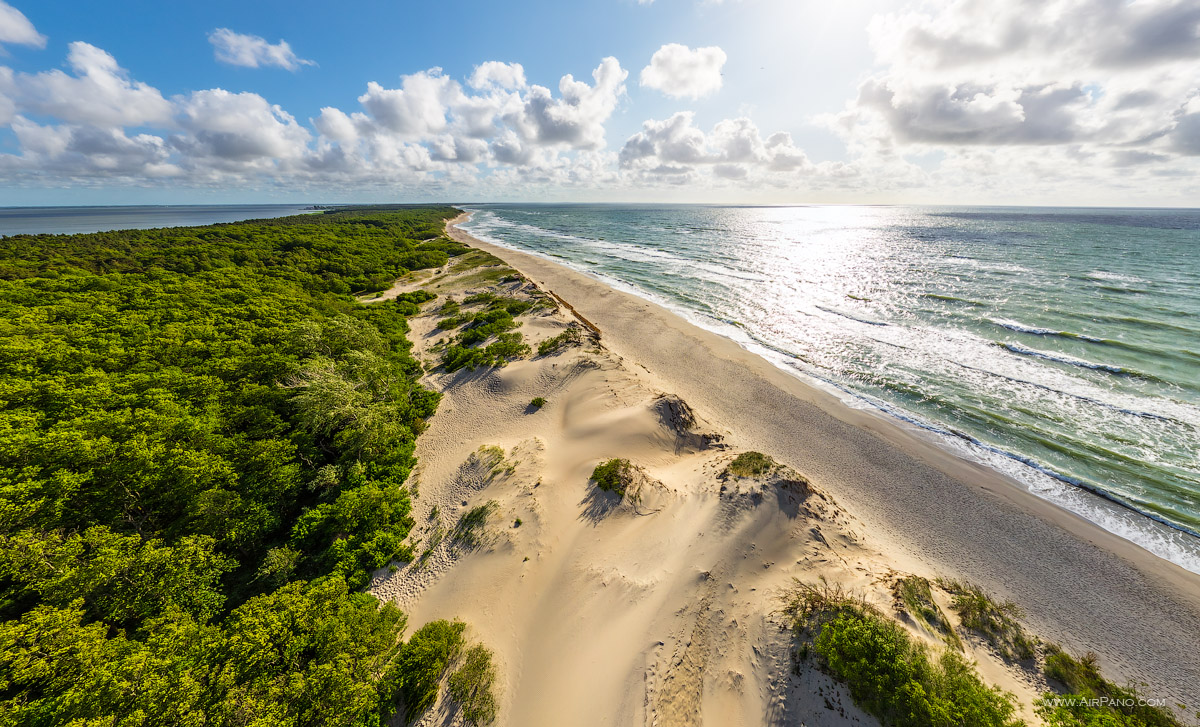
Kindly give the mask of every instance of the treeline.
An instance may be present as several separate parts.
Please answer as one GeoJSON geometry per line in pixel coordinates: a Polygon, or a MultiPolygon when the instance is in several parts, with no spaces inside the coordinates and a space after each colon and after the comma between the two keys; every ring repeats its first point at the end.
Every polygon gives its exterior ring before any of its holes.
{"type": "Polygon", "coordinates": [[[83,274],[172,272],[194,274],[229,268],[271,269],[315,292],[372,292],[387,289],[395,278],[409,271],[445,264],[447,253],[456,254],[466,248],[441,236],[443,224],[442,208],[419,208],[400,212],[378,212],[351,210],[201,227],[114,231],[79,235],[20,235],[0,238],[0,279],[13,280],[35,277],[55,278],[83,274]],[[395,245],[397,238],[410,244],[395,245]]]}
{"type": "Polygon", "coordinates": [[[77,235],[0,237],[0,694],[0,725],[376,725],[402,707],[406,670],[432,668],[399,640],[404,614],[360,592],[372,570],[410,556],[403,542],[412,524],[406,482],[417,438],[439,397],[416,383],[421,367],[409,354],[406,317],[432,296],[420,292],[366,307],[348,294],[381,289],[409,270],[439,266],[466,248],[439,236],[453,208],[431,207],[388,212],[350,210],[230,225],[77,235]]]}

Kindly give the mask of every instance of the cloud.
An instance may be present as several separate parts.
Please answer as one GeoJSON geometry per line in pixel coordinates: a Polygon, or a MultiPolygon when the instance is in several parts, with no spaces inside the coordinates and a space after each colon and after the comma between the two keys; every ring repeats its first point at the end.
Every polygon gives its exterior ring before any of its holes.
{"type": "Polygon", "coordinates": [[[502,119],[525,139],[542,144],[560,144],[576,149],[598,149],[605,144],[604,124],[614,111],[619,100],[625,93],[624,83],[629,73],[622,68],[616,58],[606,56],[592,74],[594,85],[575,80],[571,73],[563,76],[559,84],[560,98],[554,98],[549,89],[536,85],[530,87],[519,111],[505,114],[502,119]]]}
{"type": "Polygon", "coordinates": [[[268,67],[277,67],[292,71],[298,70],[303,65],[317,65],[313,61],[299,58],[286,41],[281,40],[275,45],[258,36],[237,33],[227,28],[217,28],[207,36],[214,49],[214,56],[217,61],[232,65],[251,68],[268,67]]]}
{"type": "Polygon", "coordinates": [[[1200,156],[1200,96],[1194,96],[1183,107],[1178,114],[1176,123],[1169,136],[1171,149],[1181,154],[1192,156],[1200,156]]]}
{"type": "Polygon", "coordinates": [[[85,42],[74,42],[69,45],[67,60],[74,75],[55,70],[32,74],[15,74],[10,81],[11,93],[17,105],[28,111],[73,123],[101,126],[127,126],[158,125],[168,123],[172,115],[172,106],[156,88],[131,80],[127,71],[119,66],[114,57],[102,50],[85,42]]]}
{"type": "Polygon", "coordinates": [[[196,92],[178,102],[178,121],[185,134],[173,137],[172,142],[192,163],[208,164],[229,169],[235,167],[275,168],[276,164],[303,158],[312,135],[278,106],[269,104],[263,97],[252,93],[232,93],[219,88],[196,92]]]}
{"type": "MultiPolygon", "coordinates": [[[[353,196],[357,191],[498,199],[595,197],[626,198],[631,188],[651,198],[792,200],[815,193],[843,201],[975,201],[1129,203],[1196,198],[1200,167],[1200,52],[1178,28],[1192,18],[1189,7],[1172,0],[1048,0],[1049,7],[1078,23],[1079,38],[1058,28],[1040,4],[1019,0],[1014,7],[975,0],[925,0],[873,24],[876,66],[848,95],[845,108],[794,122],[834,130],[846,149],[820,149],[821,161],[811,159],[787,131],[761,131],[748,112],[701,127],[690,110],[647,121],[614,150],[608,135],[614,115],[626,103],[629,72],[614,58],[603,58],[587,76],[565,75],[539,86],[518,63],[486,61],[460,79],[435,68],[365,83],[353,107],[326,106],[312,119],[298,119],[263,96],[215,88],[168,96],[137,79],[106,51],[83,42],[70,44],[66,68],[26,74],[0,65],[0,127],[10,127],[16,153],[0,152],[0,177],[9,185],[162,184],[230,189],[269,185],[293,191],[322,190],[353,196]],[[1114,27],[1090,23],[1086,6],[1114,27]],[[1160,48],[1145,39],[1157,31],[1165,38],[1160,48]]],[[[712,49],[664,46],[644,72],[681,97],[698,97],[719,87],[722,57],[708,64],[718,76],[704,84],[682,58],[701,58],[712,49]]]]}
{"type": "Polygon", "coordinates": [[[934,70],[995,68],[1041,70],[1056,74],[1084,68],[1134,68],[1171,61],[1193,61],[1200,56],[1200,6],[1189,0],[1022,0],[1001,4],[972,0],[947,0],[917,4],[902,12],[877,16],[870,25],[871,41],[881,61],[934,70]]]}
{"type": "Polygon", "coordinates": [[[12,120],[16,112],[16,105],[12,97],[15,92],[15,77],[13,71],[9,67],[0,66],[0,126],[9,124],[12,120]]]}
{"type": "Polygon", "coordinates": [[[58,178],[69,180],[110,177],[115,180],[152,180],[170,176],[201,182],[222,178],[240,180],[303,167],[310,152],[311,133],[286,112],[256,94],[210,89],[166,100],[156,89],[130,79],[109,54],[85,43],[73,43],[68,58],[74,77],[56,70],[33,75],[0,72],[0,90],[9,86],[14,92],[16,112],[9,119],[21,153],[0,155],[0,167],[14,177],[58,178]],[[25,116],[26,112],[54,118],[54,123],[38,123],[25,116]],[[126,127],[158,127],[157,133],[130,133],[126,127]]]}
{"type": "Polygon", "coordinates": [[[1145,175],[1184,170],[1188,158],[1200,155],[1200,106],[1193,105],[1200,66],[1200,7],[1189,0],[1024,0],[1000,4],[977,0],[922,0],[895,12],[876,16],[868,28],[878,70],[864,80],[841,112],[821,115],[815,120],[840,135],[854,164],[871,172],[879,181],[896,174],[955,196],[970,188],[983,199],[994,198],[1054,198],[1054,189],[1072,190],[1076,200],[1103,189],[1121,189],[1122,198],[1134,199],[1135,180],[1142,180],[1150,190],[1162,186],[1145,175]],[[933,153],[918,164],[929,170],[922,180],[910,160],[933,153]]]}
{"type": "Polygon", "coordinates": [[[40,125],[21,116],[13,118],[12,129],[22,148],[22,157],[0,156],[0,168],[36,177],[49,178],[52,183],[62,178],[73,179],[93,177],[103,179],[155,179],[177,175],[182,171],[169,161],[170,151],[162,138],[147,134],[138,134],[131,137],[121,130],[69,125],[40,125]]]}
{"type": "Polygon", "coordinates": [[[695,126],[693,112],[679,112],[663,120],[646,120],[642,129],[627,140],[618,157],[621,169],[633,173],[643,181],[685,178],[696,179],[705,174],[728,180],[741,180],[783,173],[811,172],[817,168],[795,144],[788,132],[777,132],[764,140],[755,124],[746,117],[719,121],[707,135],[695,126]]]}
{"type": "Polygon", "coordinates": [[[388,89],[373,81],[368,83],[367,93],[358,97],[358,101],[376,122],[389,131],[410,139],[418,139],[428,135],[441,133],[448,124],[447,113],[451,104],[462,95],[461,87],[455,81],[443,75],[439,67],[402,77],[401,89],[388,89]]]}
{"type": "Polygon", "coordinates": [[[722,69],[728,57],[721,48],[715,46],[693,49],[681,44],[666,44],[654,53],[648,66],[642,69],[640,76],[640,85],[658,90],[671,98],[688,98],[697,99],[714,93],[722,87],[722,69]]]}
{"type": "MultiPolygon", "coordinates": [[[[47,37],[39,33],[25,15],[7,3],[0,0],[0,44],[5,43],[28,46],[38,48],[45,48],[47,37]]],[[[0,46],[0,53],[4,49],[0,46]]]]}
{"type": "Polygon", "coordinates": [[[749,118],[721,120],[707,134],[696,127],[690,112],[648,122],[617,153],[606,150],[606,125],[625,96],[628,73],[615,58],[603,58],[586,80],[563,74],[555,89],[529,83],[520,64],[485,62],[461,82],[435,68],[401,76],[395,87],[369,81],[356,110],[326,106],[307,125],[258,94],[209,89],[166,98],[156,89],[135,80],[107,52],[84,43],[72,44],[68,59],[73,73],[18,74],[0,66],[0,123],[10,123],[21,153],[0,155],[0,167],[12,181],[31,178],[93,185],[106,177],[144,185],[169,177],[178,185],[250,185],[268,181],[296,188],[306,185],[410,186],[428,195],[451,188],[510,198],[524,192],[638,184],[670,186],[696,180],[726,185],[782,184],[799,172],[821,178],[821,165],[813,165],[786,132],[764,138],[749,118]]]}
{"type": "Polygon", "coordinates": [[[521,65],[489,61],[476,67],[464,85],[436,68],[402,76],[398,88],[388,88],[377,82],[368,83],[367,92],[358,98],[362,111],[349,112],[326,106],[312,123],[320,134],[318,155],[323,165],[337,163],[341,171],[373,177],[384,176],[402,167],[464,180],[462,168],[483,165],[493,179],[505,168],[514,168],[523,185],[533,178],[552,176],[562,183],[581,183],[582,176],[573,177],[563,170],[605,146],[605,125],[623,94],[627,74],[613,58],[605,58],[593,72],[591,85],[566,74],[560,79],[557,96],[546,87],[528,84],[521,65]]]}
{"type": "Polygon", "coordinates": [[[507,90],[514,90],[523,88],[527,85],[523,67],[520,63],[506,63],[494,61],[487,61],[475,67],[468,83],[474,89],[484,89],[492,86],[507,90]]]}
{"type": "Polygon", "coordinates": [[[1092,100],[1077,84],[1066,87],[1034,86],[1020,88],[999,84],[937,84],[910,86],[886,80],[865,82],[860,89],[858,102],[861,106],[878,110],[883,115],[900,141],[945,144],[1048,144],[1063,143],[1078,139],[1087,133],[1081,126],[1081,118],[1092,100]]]}

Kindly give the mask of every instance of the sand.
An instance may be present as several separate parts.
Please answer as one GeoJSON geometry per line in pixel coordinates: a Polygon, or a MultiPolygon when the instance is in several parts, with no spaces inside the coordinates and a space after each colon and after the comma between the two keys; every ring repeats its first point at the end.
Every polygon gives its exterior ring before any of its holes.
{"type": "MultiPolygon", "coordinates": [[[[1095,651],[1110,678],[1148,682],[1147,695],[1200,706],[1200,578],[1027,493],[998,473],[957,458],[890,420],[850,408],[725,339],[694,326],[667,310],[538,257],[488,245],[451,226],[452,237],[497,256],[563,303],[522,317],[524,335],[534,345],[574,324],[584,332],[584,345],[496,369],[428,374],[425,381],[445,396],[418,445],[414,511],[423,559],[376,577],[372,592],[400,603],[414,628],[434,618],[460,618],[470,625],[469,636],[494,650],[500,674],[500,725],[872,724],[828,678],[808,668],[794,675],[778,599],[794,580],[840,582],[888,611],[891,582],[902,572],[969,579],[1024,606],[1031,631],[1077,652],[1095,651]],[[627,458],[640,469],[637,497],[605,494],[588,483],[593,466],[610,457],[627,458]],[[723,474],[729,461],[746,449],[764,452],[790,469],[788,477],[740,479],[723,474]],[[489,502],[496,508],[478,545],[467,548],[444,534],[467,509],[489,502]],[[540,410],[528,405],[535,395],[548,400],[540,410]],[[809,486],[780,485],[791,476],[809,486]],[[689,408],[696,421],[679,421],[689,408]]],[[[976,644],[968,644],[985,675],[1029,704],[1044,685],[976,644]]],[[[450,267],[399,284],[390,294],[421,286],[456,297],[483,284],[450,267]]],[[[412,319],[416,355],[431,361],[437,315],[432,312],[412,319]]],[[[440,703],[422,723],[453,723],[453,709],[440,703]]],[[[510,295],[536,295],[532,284],[504,283],[510,295]]]]}

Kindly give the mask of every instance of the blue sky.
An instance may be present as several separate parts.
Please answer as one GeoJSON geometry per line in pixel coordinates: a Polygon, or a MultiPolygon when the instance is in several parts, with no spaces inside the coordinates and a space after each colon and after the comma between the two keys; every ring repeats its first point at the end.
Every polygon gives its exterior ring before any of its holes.
{"type": "MultiPolygon", "coordinates": [[[[693,0],[664,0],[642,5],[633,0],[526,1],[511,3],[469,1],[417,2],[358,2],[331,13],[329,2],[217,1],[206,3],[114,2],[101,3],[55,0],[14,3],[49,40],[44,50],[10,47],[6,65],[32,73],[61,63],[70,41],[84,41],[108,51],[136,78],[171,94],[216,87],[259,93],[298,117],[315,117],[323,106],[351,107],[370,81],[394,81],[401,75],[440,66],[450,77],[465,78],[477,64],[492,60],[522,63],[529,81],[552,87],[565,72],[585,78],[602,58],[614,55],[628,67],[641,67],[664,43],[681,43],[692,47],[721,46],[731,56],[722,93],[687,106],[719,120],[727,107],[761,106],[770,121],[819,138],[831,135],[804,122],[809,114],[841,104],[871,60],[866,35],[860,32],[872,3],[862,3],[858,13],[828,12],[829,3],[698,3],[693,0]],[[275,42],[285,38],[297,54],[318,64],[296,73],[270,69],[249,69],[216,62],[206,34],[220,26],[275,42]],[[820,69],[822,82],[806,84],[795,75],[799,69],[820,69]],[[778,104],[777,89],[788,82],[787,102],[778,104]]],[[[684,107],[653,91],[643,92],[635,83],[627,89],[632,101],[617,114],[621,131],[635,132],[643,120],[631,108],[657,116],[667,115],[684,107]]],[[[842,154],[841,144],[829,151],[842,154]]]]}
{"type": "Polygon", "coordinates": [[[671,201],[1183,204],[1198,198],[1196,158],[1200,157],[1200,14],[1192,3],[1175,0],[1054,0],[1003,4],[964,0],[821,2],[798,0],[582,0],[578,2],[362,2],[341,4],[262,1],[192,3],[0,0],[0,204],[461,199],[667,200],[671,201]],[[559,81],[569,73],[577,85],[564,93],[559,81]],[[471,82],[480,66],[499,74],[471,82]]]}

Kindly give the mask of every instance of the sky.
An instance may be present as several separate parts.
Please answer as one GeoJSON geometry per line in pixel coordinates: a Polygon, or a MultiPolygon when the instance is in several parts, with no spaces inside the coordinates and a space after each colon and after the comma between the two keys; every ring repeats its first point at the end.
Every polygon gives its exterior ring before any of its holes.
{"type": "Polygon", "coordinates": [[[38,205],[439,201],[970,204],[1200,206],[1200,3],[1195,0],[795,0],[354,1],[250,0],[179,3],[144,0],[0,0],[0,206],[38,205]]]}

